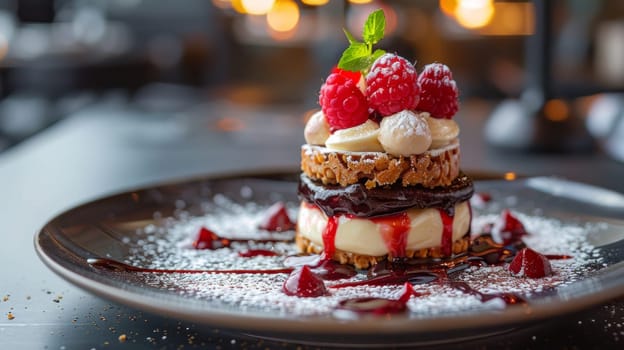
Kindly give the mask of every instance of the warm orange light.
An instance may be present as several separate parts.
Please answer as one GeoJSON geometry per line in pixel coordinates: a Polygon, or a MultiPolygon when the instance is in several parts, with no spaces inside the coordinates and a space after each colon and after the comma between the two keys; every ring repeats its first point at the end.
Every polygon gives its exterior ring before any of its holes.
{"type": "Polygon", "coordinates": [[[544,114],[548,120],[557,122],[565,120],[569,117],[569,106],[562,100],[558,99],[554,99],[547,102],[544,107],[544,114]]]}
{"type": "Polygon", "coordinates": [[[217,128],[222,131],[229,132],[233,132],[243,130],[245,127],[245,123],[239,119],[229,117],[226,117],[219,119],[216,123],[217,128]]]}
{"type": "Polygon", "coordinates": [[[241,0],[241,4],[247,13],[253,15],[263,15],[268,13],[275,4],[275,0],[241,0]]]}
{"type": "Polygon", "coordinates": [[[302,0],[302,3],[307,5],[316,6],[324,5],[328,3],[330,1],[328,0],[302,0]]]}
{"type": "Polygon", "coordinates": [[[487,25],[491,21],[495,11],[493,0],[459,0],[455,9],[454,15],[458,23],[463,27],[471,29],[481,28],[487,25]]]}
{"type": "Polygon", "coordinates": [[[365,4],[370,3],[373,1],[371,0],[349,0],[350,3],[357,4],[365,4]]]}
{"type": "Polygon", "coordinates": [[[1,33],[0,34],[0,61],[2,61],[4,59],[8,52],[9,47],[9,43],[5,36],[1,33]]]}
{"type": "Polygon", "coordinates": [[[457,6],[457,1],[459,0],[440,0],[439,2],[439,6],[443,13],[449,16],[453,17],[457,6]]]}
{"type": "Polygon", "coordinates": [[[231,0],[231,7],[237,12],[242,14],[246,14],[246,10],[242,3],[242,0],[231,0]]]}
{"type": "Polygon", "coordinates": [[[516,173],[512,172],[508,172],[504,174],[504,179],[508,181],[512,181],[516,179],[517,176],[516,173]]]}
{"type": "Polygon", "coordinates": [[[532,2],[506,2],[498,1],[494,3],[494,15],[490,23],[486,26],[479,29],[479,33],[483,35],[531,35],[534,31],[534,6],[532,2]]]}
{"type": "Polygon", "coordinates": [[[300,11],[298,6],[293,0],[277,0],[272,8],[267,15],[267,23],[272,30],[279,32],[288,32],[296,28],[300,18],[300,11]]]}

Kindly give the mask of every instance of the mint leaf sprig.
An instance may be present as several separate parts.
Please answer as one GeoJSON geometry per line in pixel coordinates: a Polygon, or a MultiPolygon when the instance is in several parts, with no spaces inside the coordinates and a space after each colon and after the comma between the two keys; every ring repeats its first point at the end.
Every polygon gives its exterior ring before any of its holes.
{"type": "Polygon", "coordinates": [[[380,49],[373,50],[373,45],[379,42],[384,36],[386,21],[383,9],[379,9],[372,12],[368,17],[364,25],[362,36],[364,42],[360,42],[355,39],[351,33],[344,29],[345,34],[350,44],[343,53],[338,63],[338,68],[349,71],[360,72],[364,75],[368,72],[374,61],[386,52],[380,49]]]}

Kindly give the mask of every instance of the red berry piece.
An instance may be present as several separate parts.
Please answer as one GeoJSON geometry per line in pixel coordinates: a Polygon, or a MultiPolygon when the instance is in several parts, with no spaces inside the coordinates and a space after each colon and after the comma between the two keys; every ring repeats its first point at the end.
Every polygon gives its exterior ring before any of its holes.
{"type": "Polygon", "coordinates": [[[269,257],[274,256],[278,256],[279,254],[275,252],[270,250],[260,249],[247,249],[249,250],[240,251],[238,254],[239,257],[250,258],[260,256],[264,256],[269,257]]]}
{"type": "Polygon", "coordinates": [[[291,220],[283,203],[282,202],[278,202],[269,207],[265,214],[264,220],[260,223],[259,228],[265,230],[275,232],[280,232],[294,229],[295,225],[291,220]]]}
{"type": "Polygon", "coordinates": [[[284,283],[282,289],[284,293],[291,296],[306,297],[318,297],[329,294],[328,293],[323,280],[314,274],[306,264],[300,268],[294,270],[288,277],[284,283]]]}
{"type": "Polygon", "coordinates": [[[214,232],[204,227],[201,227],[192,245],[196,249],[208,249],[212,250],[227,247],[229,247],[231,243],[228,239],[221,237],[214,232]]]}
{"type": "Polygon", "coordinates": [[[482,202],[487,203],[491,201],[492,200],[492,196],[489,193],[485,192],[478,192],[480,193],[475,193],[475,196],[479,197],[479,198],[482,202]]]}
{"type": "Polygon", "coordinates": [[[413,289],[413,285],[409,282],[405,282],[407,283],[404,283],[404,288],[402,293],[398,300],[399,301],[405,304],[407,303],[412,296],[413,296],[417,297],[422,295],[413,289]]]}
{"type": "Polygon", "coordinates": [[[330,127],[331,132],[336,130],[350,128],[364,123],[368,118],[368,106],[364,95],[350,77],[346,76],[340,72],[330,74],[320,89],[319,103],[330,127]]]}
{"type": "Polygon", "coordinates": [[[380,316],[403,313],[407,311],[407,307],[406,303],[399,300],[371,297],[361,297],[359,298],[349,299],[343,300],[338,304],[337,309],[343,311],[347,311],[356,314],[368,314],[378,316],[380,316]]]}
{"type": "Polygon", "coordinates": [[[539,278],[551,275],[552,273],[552,268],[548,259],[544,255],[540,254],[529,248],[524,248],[517,254],[508,267],[508,269],[514,276],[519,277],[539,278]]]}
{"type": "Polygon", "coordinates": [[[316,275],[320,278],[324,280],[336,280],[348,278],[352,277],[357,275],[357,271],[353,267],[348,265],[340,264],[332,260],[324,259],[320,260],[313,265],[309,265],[316,275]]]}
{"type": "Polygon", "coordinates": [[[435,63],[425,66],[418,78],[418,82],[420,89],[420,100],[417,107],[418,110],[429,112],[432,117],[450,119],[455,115],[458,110],[458,91],[456,83],[453,79],[451,71],[446,65],[439,63],[435,63]]]}
{"type": "Polygon", "coordinates": [[[505,209],[502,213],[503,222],[504,226],[502,227],[502,231],[515,233],[526,234],[526,230],[524,226],[520,220],[514,215],[513,215],[509,209],[505,209]]]}
{"type": "Polygon", "coordinates": [[[394,54],[386,53],[377,59],[373,64],[370,71],[366,77],[366,91],[369,107],[383,116],[388,116],[404,110],[411,110],[415,109],[419,101],[420,91],[417,81],[418,74],[414,66],[404,58],[394,54]]]}
{"type": "Polygon", "coordinates": [[[336,66],[332,69],[332,73],[337,73],[353,81],[356,85],[357,86],[362,76],[363,75],[359,72],[349,71],[341,69],[336,66]]]}
{"type": "Polygon", "coordinates": [[[502,212],[498,222],[496,222],[492,231],[492,235],[498,235],[497,240],[505,245],[514,244],[520,242],[522,237],[528,234],[523,224],[517,217],[513,215],[509,209],[502,210],[502,212]]]}
{"type": "Polygon", "coordinates": [[[470,204],[474,207],[479,208],[483,208],[488,203],[492,200],[492,198],[490,194],[484,192],[480,192],[478,193],[474,193],[470,200],[470,204]]]}

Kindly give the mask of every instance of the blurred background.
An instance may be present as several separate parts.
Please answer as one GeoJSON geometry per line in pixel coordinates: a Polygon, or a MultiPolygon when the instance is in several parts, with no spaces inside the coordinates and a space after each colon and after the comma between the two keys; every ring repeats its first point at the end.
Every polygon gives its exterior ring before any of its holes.
{"type": "MultiPolygon", "coordinates": [[[[555,124],[574,119],[592,139],[570,147],[579,150],[599,145],[616,159],[624,160],[624,50],[624,0],[602,0],[503,1],[495,0],[201,0],[0,0],[0,153],[89,106],[105,104],[142,111],[176,114],[213,101],[222,101],[240,106],[292,105],[293,121],[300,124],[317,105],[318,88],[347,45],[342,27],[358,35],[367,16],[375,8],[384,8],[388,22],[386,37],[379,45],[414,60],[418,69],[435,60],[450,65],[461,89],[462,105],[488,105],[480,117],[497,119],[497,105],[505,101],[522,101],[524,113],[555,124]]],[[[217,127],[225,132],[244,127],[238,119],[225,117],[217,119],[217,127]]],[[[485,135],[494,146],[529,149],[526,145],[508,144],[486,131],[485,135]]],[[[503,124],[513,125],[508,115],[513,113],[503,109],[503,124]]]]}

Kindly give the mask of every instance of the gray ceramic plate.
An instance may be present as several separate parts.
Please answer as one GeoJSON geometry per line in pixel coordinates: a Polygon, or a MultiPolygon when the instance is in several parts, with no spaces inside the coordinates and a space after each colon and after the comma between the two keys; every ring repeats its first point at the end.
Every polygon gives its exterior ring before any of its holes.
{"type": "Polygon", "coordinates": [[[132,252],[131,241],[121,237],[132,237],[136,228],[153,223],[156,217],[174,216],[181,200],[185,205],[185,212],[201,215],[207,201],[219,192],[236,201],[269,204],[277,200],[296,202],[296,174],[240,174],[229,176],[186,181],[142,189],[107,197],[72,209],[51,220],[35,237],[35,246],[40,257],[49,268],[70,282],[101,297],[139,309],[253,335],[321,344],[388,344],[384,337],[391,336],[395,344],[417,344],[463,339],[498,333],[524,323],[553,317],[579,310],[624,295],[624,196],[604,189],[555,178],[539,177],[508,181],[475,175],[477,192],[488,192],[495,198],[513,198],[513,209],[530,214],[538,210],[541,215],[579,224],[600,223],[600,229],[589,234],[588,241],[599,249],[603,258],[602,265],[589,275],[576,282],[558,287],[555,291],[531,298],[526,306],[512,306],[493,312],[470,312],[453,315],[414,317],[400,315],[382,319],[374,318],[347,320],[326,316],[303,317],[242,309],[213,300],[190,298],[175,291],[159,289],[139,279],[112,271],[92,268],[87,262],[88,258],[104,256],[123,261],[132,252]],[[250,193],[242,193],[241,188],[252,189],[250,193]]]}

